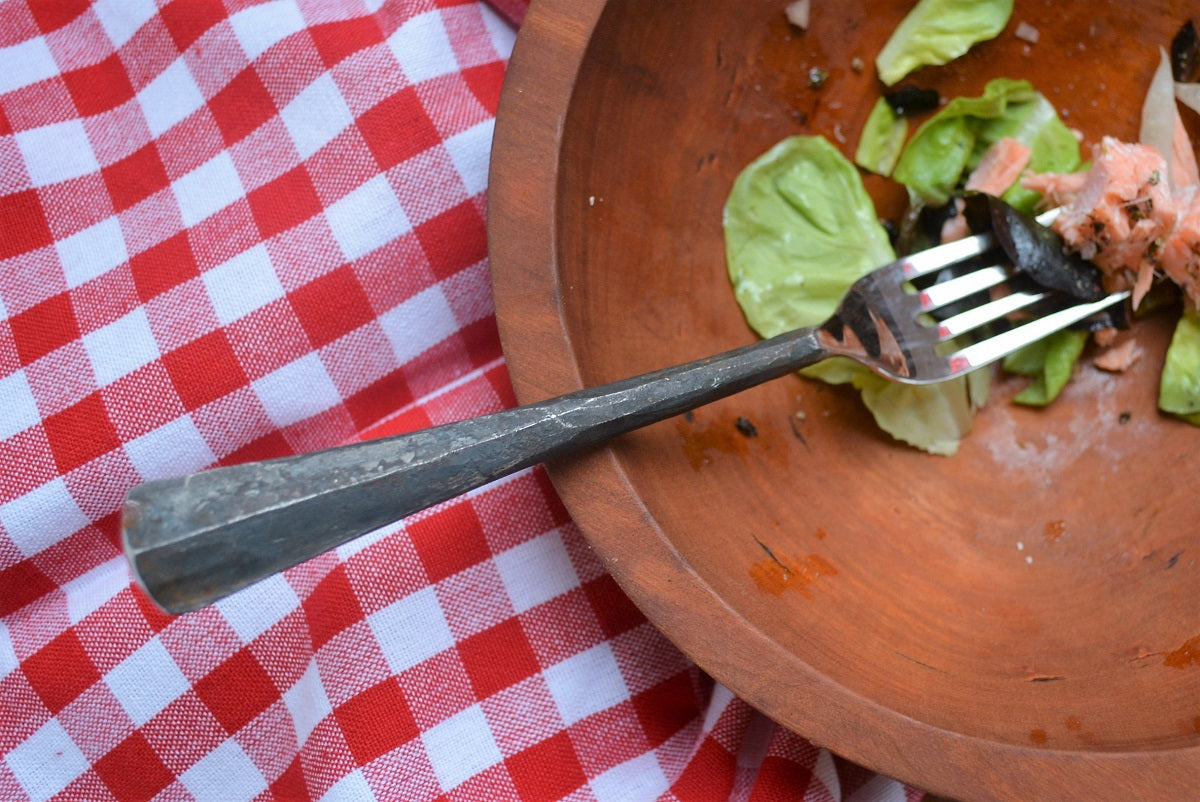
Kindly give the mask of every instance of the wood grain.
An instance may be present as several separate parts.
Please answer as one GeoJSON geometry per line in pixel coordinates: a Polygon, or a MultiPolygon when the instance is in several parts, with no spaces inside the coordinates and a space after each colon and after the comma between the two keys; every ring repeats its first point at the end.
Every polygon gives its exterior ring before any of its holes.
{"type": "MultiPolygon", "coordinates": [[[[1061,400],[1043,412],[1010,405],[1018,381],[1001,382],[957,456],[939,459],[899,446],[880,434],[852,393],[790,377],[632,435],[587,456],[551,466],[551,476],[576,520],[623,588],[659,627],[706,670],[778,721],[815,741],[878,770],[957,799],[1179,799],[1200,783],[1200,646],[1200,562],[1200,505],[1192,487],[1200,431],[1156,413],[1157,374],[1172,321],[1165,315],[1138,323],[1137,336],[1147,355],[1125,376],[1110,376],[1084,364],[1061,400]]],[[[524,403],[752,342],[726,279],[720,211],[739,169],[786,135],[824,134],[849,154],[880,87],[870,62],[909,4],[898,0],[816,5],[808,32],[788,26],[779,1],[535,0],[514,52],[497,123],[490,192],[489,231],[498,318],[518,398],[524,403]],[[808,84],[814,67],[830,76],[820,90],[808,84]]],[[[977,93],[993,77],[1029,78],[1091,143],[1106,134],[1135,139],[1143,89],[1189,4],[1187,2],[1020,2],[1007,31],[953,64],[910,77],[949,96],[977,93]],[[1038,43],[1027,46],[1012,34],[1021,19],[1038,28],[1038,43]]],[[[866,179],[883,215],[899,213],[904,193],[885,179],[866,179]]]]}

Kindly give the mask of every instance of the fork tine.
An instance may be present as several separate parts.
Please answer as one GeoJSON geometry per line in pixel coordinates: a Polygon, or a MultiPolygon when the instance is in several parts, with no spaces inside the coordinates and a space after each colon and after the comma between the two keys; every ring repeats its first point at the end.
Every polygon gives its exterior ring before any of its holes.
{"type": "Polygon", "coordinates": [[[939,322],[938,327],[939,340],[943,341],[951,339],[1025,308],[1046,298],[1049,293],[1041,292],[1014,292],[992,301],[947,318],[939,322]]]}
{"type": "Polygon", "coordinates": [[[989,233],[984,233],[941,244],[925,250],[912,253],[903,259],[901,266],[903,277],[909,280],[936,272],[950,265],[962,262],[985,253],[995,245],[993,236],[989,233]]]}
{"type": "Polygon", "coordinates": [[[1112,294],[1098,301],[1071,306],[1046,315],[963,348],[947,358],[953,375],[993,362],[1024,347],[1129,297],[1129,291],[1112,294]]]}
{"type": "Polygon", "coordinates": [[[998,285],[1008,278],[1009,273],[999,266],[990,266],[934,284],[918,293],[921,312],[930,312],[998,285]]]}

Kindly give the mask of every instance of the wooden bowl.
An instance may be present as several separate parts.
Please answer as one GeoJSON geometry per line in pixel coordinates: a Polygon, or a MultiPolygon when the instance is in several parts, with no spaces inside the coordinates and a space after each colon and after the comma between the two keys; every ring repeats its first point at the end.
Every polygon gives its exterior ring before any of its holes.
{"type": "MultiPolygon", "coordinates": [[[[627,436],[603,449],[550,466],[551,476],[573,516],[619,583],[655,624],[706,671],[778,722],[844,756],[918,786],[962,799],[1182,799],[1200,789],[1200,504],[1194,487],[1200,431],[1156,411],[1158,373],[1173,320],[1167,315],[1141,322],[1136,333],[1147,355],[1123,376],[1082,365],[1060,401],[1044,411],[1009,404],[1017,382],[1001,382],[956,457],[933,457],[899,445],[880,434],[854,394],[792,376],[627,436]],[[740,433],[738,418],[754,423],[758,436],[740,433]]],[[[527,402],[728,349],[753,341],[727,281],[720,214],[733,179],[746,164],[788,134],[823,133],[850,155],[879,88],[872,59],[911,3],[903,0],[814,3],[811,27],[803,33],[784,20],[785,0],[535,0],[516,46],[497,124],[490,194],[490,237],[497,310],[518,399],[527,402]],[[809,87],[810,67],[829,73],[823,89],[809,87]]],[[[1136,140],[1142,95],[1164,46],[1185,18],[1186,1],[1085,0],[1055,3],[1019,2],[1006,32],[951,65],[911,76],[948,97],[976,93],[992,77],[1029,78],[1091,142],[1106,134],[1136,140]],[[1013,34],[1020,20],[1037,28],[1039,41],[1028,46],[1013,34]]],[[[904,195],[886,180],[867,179],[884,215],[899,211],[904,195]]]]}

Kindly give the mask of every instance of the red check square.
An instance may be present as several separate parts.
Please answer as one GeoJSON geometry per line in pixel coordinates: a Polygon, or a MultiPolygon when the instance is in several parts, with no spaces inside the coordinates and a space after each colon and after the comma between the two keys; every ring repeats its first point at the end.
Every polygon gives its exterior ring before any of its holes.
{"type": "Polygon", "coordinates": [[[23,560],[0,571],[0,618],[7,616],[55,589],[58,585],[49,578],[30,560],[23,560]]]}
{"type": "Polygon", "coordinates": [[[346,576],[344,564],[340,564],[321,580],[311,594],[304,600],[303,605],[314,649],[320,649],[332,638],[363,618],[363,611],[346,576]]]}
{"type": "Polygon", "coordinates": [[[186,50],[209,29],[226,18],[228,14],[220,0],[174,0],[160,9],[159,15],[173,41],[181,53],[186,50]]]}
{"type": "Polygon", "coordinates": [[[249,650],[242,649],[214,669],[195,684],[195,689],[199,697],[229,734],[236,733],[279,699],[280,695],[271,678],[249,650]]]}
{"type": "Polygon", "coordinates": [[[380,167],[386,170],[438,144],[441,140],[441,136],[431,121],[414,88],[407,88],[396,93],[363,113],[358,120],[358,127],[380,167]]]}
{"type": "Polygon", "coordinates": [[[133,802],[144,802],[153,798],[174,781],[174,777],[140,732],[135,730],[132,734],[95,763],[94,768],[99,776],[118,799],[133,802]]]}
{"type": "Polygon", "coordinates": [[[113,204],[114,211],[119,212],[131,207],[153,194],[169,186],[170,182],[164,165],[153,141],[128,156],[107,167],[102,168],[101,172],[113,204]]]}
{"type": "Polygon", "coordinates": [[[288,297],[313,346],[319,348],[370,322],[375,318],[375,314],[362,287],[350,266],[345,265],[300,287],[288,297]]]}
{"type": "Polygon", "coordinates": [[[215,331],[190,342],[163,356],[162,360],[181,399],[188,409],[195,409],[235,391],[248,383],[248,379],[223,331],[215,331]]]}
{"type": "Polygon", "coordinates": [[[389,678],[356,695],[335,710],[335,716],[356,762],[360,766],[368,763],[417,737],[419,731],[408,704],[395,678],[389,678]]]}
{"type": "Polygon", "coordinates": [[[604,574],[584,585],[583,589],[606,638],[610,639],[645,622],[645,617],[634,605],[609,574],[604,574]]]}
{"type": "Polygon", "coordinates": [[[358,430],[363,431],[393,412],[410,404],[414,397],[408,386],[401,370],[396,369],[345,399],[345,405],[352,417],[358,430]]]}
{"type": "Polygon", "coordinates": [[[551,802],[565,797],[585,783],[587,778],[567,732],[563,731],[516,754],[506,760],[506,766],[523,802],[551,802]]]}
{"type": "Polygon", "coordinates": [[[536,656],[517,619],[509,618],[498,625],[465,639],[458,644],[459,653],[478,698],[484,699],[505,688],[524,680],[537,673],[540,669],[536,656]]]}
{"type": "Polygon", "coordinates": [[[637,695],[632,700],[640,722],[652,747],[656,748],[673,736],[681,729],[703,713],[690,671],[685,670],[637,695]]]}
{"type": "Polygon", "coordinates": [[[331,68],[352,54],[383,41],[384,36],[373,14],[351,19],[315,25],[309,28],[309,33],[317,50],[326,66],[331,68]]]}
{"type": "Polygon", "coordinates": [[[102,455],[119,448],[121,444],[99,392],[94,392],[75,404],[45,419],[43,425],[47,434],[56,463],[61,473],[68,473],[102,455]]]}
{"type": "Polygon", "coordinates": [[[82,116],[92,116],[115,108],[134,98],[134,90],[125,68],[117,54],[113,54],[93,65],[64,73],[63,77],[77,109],[82,116]]]}
{"type": "Polygon", "coordinates": [[[308,799],[312,797],[307,786],[300,757],[296,757],[282,774],[270,784],[270,793],[274,799],[283,800],[299,800],[308,799]]]}
{"type": "Polygon", "coordinates": [[[248,193],[248,201],[263,238],[269,238],[294,227],[320,213],[323,207],[311,180],[304,166],[298,166],[264,185],[248,193]]]}
{"type": "Polygon", "coordinates": [[[489,557],[490,551],[477,515],[469,502],[459,502],[408,524],[407,531],[422,560],[431,581],[437,582],[489,557]]]}
{"type": "Polygon", "coordinates": [[[0,196],[0,220],[4,220],[4,225],[0,227],[0,261],[51,244],[53,237],[36,190],[28,190],[0,196]]]}
{"type": "Polygon", "coordinates": [[[73,630],[68,629],[21,663],[21,667],[31,686],[53,714],[57,714],[100,679],[100,675],[73,630]]]}
{"type": "Polygon", "coordinates": [[[9,321],[14,342],[22,364],[27,365],[79,338],[81,331],[69,293],[61,293],[11,317],[9,321]]]}
{"type": "Polygon", "coordinates": [[[274,102],[252,65],[242,71],[208,102],[209,108],[222,134],[227,145],[234,145],[278,113],[274,102]]]}
{"type": "Polygon", "coordinates": [[[200,275],[186,232],[181,232],[130,258],[130,269],[141,300],[146,301],[200,275]]]}
{"type": "Polygon", "coordinates": [[[487,253],[486,230],[483,218],[471,201],[465,201],[418,226],[415,232],[425,252],[429,257],[430,265],[437,279],[445,279],[484,259],[487,253]]]}
{"type": "Polygon", "coordinates": [[[505,75],[505,65],[501,62],[496,61],[463,70],[462,76],[474,96],[488,111],[493,117],[497,114],[500,92],[505,75]]]}
{"type": "Polygon", "coordinates": [[[56,2],[32,3],[28,6],[40,30],[44,33],[48,33],[64,26],[82,14],[90,6],[90,0],[56,0],[56,2]]]}

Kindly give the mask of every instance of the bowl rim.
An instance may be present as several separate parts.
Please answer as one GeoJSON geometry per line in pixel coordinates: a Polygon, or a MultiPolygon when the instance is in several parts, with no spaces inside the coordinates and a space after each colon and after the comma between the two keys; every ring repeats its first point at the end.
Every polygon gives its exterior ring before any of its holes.
{"type": "MultiPolygon", "coordinates": [[[[1070,797],[1171,799],[1200,782],[1200,746],[1140,751],[1083,751],[1011,744],[953,732],[891,710],[844,687],[789,652],[737,613],[690,567],[643,504],[612,449],[607,447],[547,465],[548,474],[572,517],[612,577],[654,626],[704,671],[767,716],[814,743],[880,773],[929,791],[961,798],[1017,799],[1070,797]],[[682,599],[690,608],[711,610],[711,630],[682,626],[670,612],[682,599]],[[669,603],[651,589],[667,578],[677,596],[669,603]]],[[[489,172],[488,243],[497,321],[509,373],[519,403],[528,403],[583,388],[559,287],[558,213],[559,159],[575,81],[609,0],[533,0],[515,43],[498,107],[489,172]]]]}

